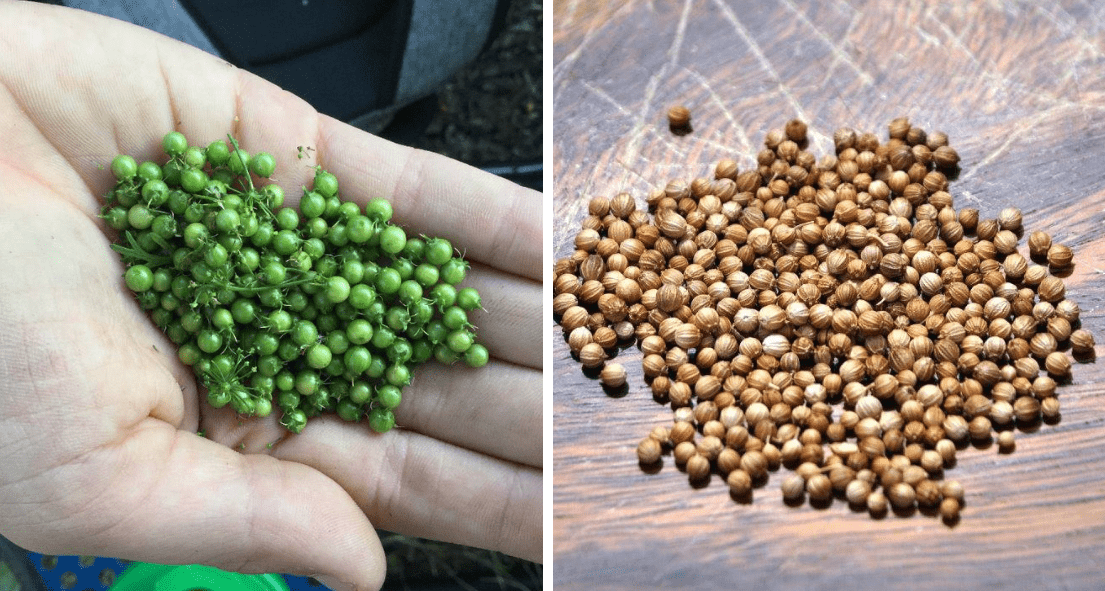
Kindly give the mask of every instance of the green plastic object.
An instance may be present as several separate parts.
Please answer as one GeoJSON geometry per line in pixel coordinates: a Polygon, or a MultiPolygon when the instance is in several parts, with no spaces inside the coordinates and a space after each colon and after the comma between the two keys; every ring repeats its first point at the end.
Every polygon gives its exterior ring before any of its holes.
{"type": "Polygon", "coordinates": [[[281,576],[276,574],[246,575],[224,571],[209,566],[197,565],[171,566],[147,563],[134,563],[125,569],[111,588],[111,591],[290,591],[281,576]]]}

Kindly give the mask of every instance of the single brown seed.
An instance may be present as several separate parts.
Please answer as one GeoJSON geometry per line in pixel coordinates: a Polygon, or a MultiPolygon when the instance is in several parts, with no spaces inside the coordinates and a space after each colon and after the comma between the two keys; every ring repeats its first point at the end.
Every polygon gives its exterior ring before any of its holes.
{"type": "Polygon", "coordinates": [[[999,449],[1002,453],[1011,453],[1015,448],[1015,438],[1013,432],[1010,430],[1000,432],[997,441],[999,449]]]}
{"type": "Polygon", "coordinates": [[[1044,362],[1045,368],[1050,376],[1057,379],[1064,379],[1070,376],[1071,370],[1071,361],[1064,353],[1057,351],[1053,351],[1047,355],[1044,362]]]}
{"type": "Polygon", "coordinates": [[[991,422],[986,416],[978,416],[969,422],[968,427],[971,439],[978,441],[984,441],[990,439],[992,427],[991,422]]]}
{"type": "Polygon", "coordinates": [[[630,322],[625,321],[615,324],[616,328],[612,328],[605,326],[595,329],[593,337],[593,340],[605,349],[611,349],[615,347],[619,339],[623,340],[627,340],[633,336],[634,327],[630,322]],[[629,335],[624,334],[628,329],[629,335]]]}
{"type": "Polygon", "coordinates": [[[999,213],[998,222],[1001,229],[1011,231],[1015,233],[1020,232],[1022,228],[1022,215],[1020,210],[1016,208],[1005,208],[999,213]]]}
{"type": "Polygon", "coordinates": [[[913,487],[902,481],[887,488],[886,495],[892,506],[897,509],[907,509],[913,506],[916,500],[916,493],[913,487]]]}
{"type": "Polygon", "coordinates": [[[726,429],[718,420],[713,420],[705,423],[702,427],[703,436],[711,437],[715,437],[719,439],[723,439],[726,433],[726,429]]]}
{"type": "Polygon", "coordinates": [[[1045,398],[1041,403],[1041,413],[1044,420],[1049,421],[1053,421],[1058,419],[1060,415],[1060,404],[1058,398],[1045,398]]]}
{"type": "Polygon", "coordinates": [[[696,453],[687,460],[686,466],[686,470],[689,480],[693,482],[700,482],[705,480],[709,477],[711,465],[709,460],[705,457],[696,453]]]}
{"type": "Polygon", "coordinates": [[[822,473],[818,473],[810,477],[805,483],[806,487],[806,491],[809,495],[811,500],[816,501],[823,501],[831,499],[833,495],[833,487],[829,477],[822,473]]]}
{"type": "Polygon", "coordinates": [[[670,401],[675,408],[686,407],[690,406],[693,392],[691,386],[684,382],[678,381],[673,381],[669,387],[667,394],[670,401]]]}
{"type": "Polygon", "coordinates": [[[579,327],[585,326],[588,321],[590,315],[586,309],[577,305],[567,309],[562,316],[560,323],[563,329],[569,333],[579,327]]]}
{"type": "Polygon", "coordinates": [[[1019,377],[1023,377],[1027,382],[1028,378],[1033,380],[1029,387],[1031,392],[1036,398],[1041,399],[1047,398],[1055,395],[1057,384],[1054,379],[1046,375],[1039,375],[1039,368],[1034,359],[1030,359],[1031,363],[1018,360],[1017,367],[1019,377]],[[1028,368],[1022,371],[1022,367],[1028,368]]]}
{"type": "Polygon", "coordinates": [[[603,196],[594,196],[589,202],[588,206],[589,212],[592,216],[603,217],[609,212],[610,206],[610,199],[603,196]]]}
{"type": "MultiPolygon", "coordinates": [[[[921,467],[929,473],[934,474],[938,472],[943,468],[944,462],[943,455],[934,449],[929,449],[922,452],[920,463],[921,467]]],[[[940,440],[944,442],[949,440],[940,440]]]]}
{"type": "Polygon", "coordinates": [[[768,462],[763,453],[759,451],[749,451],[742,456],[741,461],[741,469],[746,472],[755,479],[764,478],[767,474],[768,462]]]}
{"type": "Polygon", "coordinates": [[[952,522],[958,519],[960,510],[960,503],[957,499],[949,497],[945,497],[941,502],[939,510],[942,519],[948,522],[952,522]]]}
{"type": "Polygon", "coordinates": [[[588,368],[594,368],[601,367],[604,363],[607,357],[605,352],[601,346],[596,343],[592,342],[581,347],[579,354],[579,359],[583,367],[588,368]]]}
{"type": "MultiPolygon", "coordinates": [[[[1013,405],[1006,400],[997,400],[992,405],[988,416],[992,424],[1003,425],[1008,425],[1013,419],[1015,415],[1015,409],[1013,405]]],[[[1028,413],[1029,409],[1024,406],[1028,403],[1022,403],[1022,412],[1028,413]]],[[[1031,399],[1028,397],[1021,397],[1018,399],[1031,399]]],[[[1032,419],[1026,419],[1029,421],[1032,419]]]]}
{"type": "Polygon", "coordinates": [[[625,369],[621,364],[615,363],[611,363],[601,370],[599,377],[603,385],[609,388],[619,388],[625,385],[626,381],[626,373],[625,369]]]}
{"type": "Polygon", "coordinates": [[[845,493],[845,497],[851,506],[861,507],[866,505],[868,497],[871,493],[871,483],[864,479],[860,479],[857,474],[857,479],[853,480],[846,485],[845,493]]]}
{"type": "Polygon", "coordinates": [[[727,429],[725,436],[725,442],[727,446],[739,451],[744,450],[749,438],[749,433],[746,427],[738,424],[727,429]]]}
{"type": "Polygon", "coordinates": [[[691,114],[688,108],[682,105],[677,105],[670,107],[667,114],[670,127],[678,129],[686,127],[690,121],[691,114]]]}
{"type": "Polygon", "coordinates": [[[870,514],[874,516],[879,516],[885,514],[888,509],[888,500],[886,495],[881,491],[873,491],[867,497],[867,508],[870,514]]]}
{"type": "Polygon", "coordinates": [[[574,241],[576,248],[582,251],[589,252],[595,249],[601,239],[601,237],[597,231],[589,228],[580,231],[576,236],[574,241]]]}
{"type": "MultiPolygon", "coordinates": [[[[928,475],[924,469],[918,465],[910,464],[904,466],[902,470],[902,482],[914,487],[920,482],[926,479],[928,475]]],[[[911,458],[909,461],[913,461],[911,458]]]]}
{"type": "MultiPolygon", "coordinates": [[[[1012,407],[1013,412],[1019,424],[1032,424],[1036,422],[1040,419],[1040,401],[1030,396],[1021,396],[1016,399],[1012,407]]],[[[1011,431],[1004,431],[999,437],[999,445],[1001,442],[1000,436],[1009,433],[1012,438],[1011,431]]]]}
{"type": "Polygon", "coordinates": [[[652,465],[656,463],[660,460],[662,448],[660,442],[650,436],[642,440],[637,447],[637,454],[640,464],[645,465],[652,465]]]}
{"type": "Polygon", "coordinates": [[[952,440],[946,439],[938,442],[936,446],[935,450],[941,457],[944,465],[950,465],[956,461],[956,447],[952,440]]]}
{"type": "Polygon", "coordinates": [[[593,336],[590,330],[587,327],[581,326],[572,330],[569,335],[568,342],[570,350],[577,355],[584,346],[592,342],[593,336]]]}
{"type": "Polygon", "coordinates": [[[1064,269],[1070,266],[1073,261],[1073,252],[1069,247],[1059,244],[1053,244],[1047,251],[1047,255],[1048,264],[1054,268],[1064,269]]]}
{"type": "Polygon", "coordinates": [[[783,480],[781,486],[782,494],[785,501],[794,502],[801,500],[806,491],[807,481],[797,474],[792,474],[783,480]]]}
{"type": "Polygon", "coordinates": [[[1034,231],[1029,236],[1027,241],[1029,249],[1030,255],[1034,258],[1046,257],[1052,245],[1052,241],[1050,235],[1042,231],[1034,231]]]}
{"type": "Polygon", "coordinates": [[[752,478],[744,469],[733,469],[728,475],[726,480],[732,495],[738,497],[744,497],[750,494],[752,490],[752,478]]]}
{"type": "Polygon", "coordinates": [[[938,168],[953,169],[957,167],[959,162],[959,155],[952,147],[944,145],[936,148],[933,152],[933,160],[938,168]]]}
{"type": "Polygon", "coordinates": [[[1069,338],[1073,353],[1077,355],[1085,355],[1093,353],[1095,345],[1093,335],[1088,331],[1084,329],[1078,329],[1071,333],[1069,338]]]}
{"type": "Polygon", "coordinates": [[[578,305],[578,299],[576,295],[572,293],[560,293],[554,297],[553,304],[553,311],[555,315],[561,316],[569,309],[578,305]]]}
{"type": "Polygon", "coordinates": [[[694,426],[690,421],[678,420],[674,422],[670,432],[670,436],[673,442],[677,444],[684,442],[688,442],[693,441],[696,431],[694,426]]]}
{"type": "Polygon", "coordinates": [[[701,455],[711,462],[716,460],[724,446],[720,438],[713,436],[705,436],[696,441],[696,452],[701,455]]]}
{"type": "Polygon", "coordinates": [[[740,467],[740,454],[731,448],[725,447],[720,452],[717,457],[716,462],[717,467],[720,473],[727,475],[740,467]]]}
{"type": "Polygon", "coordinates": [[[926,478],[925,481],[919,482],[916,487],[917,505],[924,507],[936,507],[943,499],[943,495],[940,494],[940,486],[926,478]]]}
{"type": "Polygon", "coordinates": [[[672,452],[677,465],[685,466],[689,460],[697,454],[695,444],[689,441],[685,441],[677,444],[672,452]]]}
{"type": "Polygon", "coordinates": [[[666,375],[659,375],[652,379],[652,382],[650,386],[655,398],[662,402],[668,395],[672,381],[666,375]]]}
{"type": "Polygon", "coordinates": [[[651,355],[646,355],[642,360],[642,368],[646,378],[651,378],[659,376],[665,372],[667,368],[664,358],[659,355],[653,354],[651,355]]]}
{"type": "Polygon", "coordinates": [[[1063,300],[1055,304],[1055,314],[1065,319],[1069,322],[1073,323],[1078,321],[1080,314],[1080,308],[1076,302],[1069,300],[1063,300]]]}
{"type": "Polygon", "coordinates": [[[807,124],[799,119],[794,119],[787,122],[785,128],[785,132],[787,139],[799,144],[803,143],[806,139],[807,135],[807,124]]]}
{"type": "Polygon", "coordinates": [[[764,456],[767,461],[769,471],[778,469],[781,464],[782,456],[780,449],[773,444],[769,442],[764,444],[763,448],[760,451],[764,456]]]}
{"type": "Polygon", "coordinates": [[[719,179],[726,178],[735,180],[739,174],[738,165],[736,161],[729,159],[725,159],[720,161],[719,161],[715,168],[715,178],[719,179]]]}

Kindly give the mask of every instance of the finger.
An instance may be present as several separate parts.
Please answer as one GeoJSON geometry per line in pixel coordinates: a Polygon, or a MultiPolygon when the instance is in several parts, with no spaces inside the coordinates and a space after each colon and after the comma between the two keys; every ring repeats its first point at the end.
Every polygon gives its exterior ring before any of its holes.
{"type": "Polygon", "coordinates": [[[301,435],[286,439],[274,449],[274,455],[285,460],[308,463],[336,481],[349,492],[377,527],[399,533],[496,550],[532,561],[541,561],[542,484],[540,470],[496,459],[412,432],[396,429],[382,435],[366,430],[353,430],[334,417],[315,418],[301,435]]]}
{"type": "Polygon", "coordinates": [[[92,532],[76,550],[84,554],[117,556],[158,563],[202,563],[242,573],[281,572],[306,575],[326,575],[361,589],[379,589],[386,571],[383,551],[372,525],[343,488],[313,468],[263,455],[243,455],[188,432],[179,431],[160,421],[148,420],[117,448],[104,448],[92,455],[85,468],[89,474],[99,474],[85,493],[85,500],[71,515],[79,515],[81,531],[92,532]]]}
{"type": "MultiPolygon", "coordinates": [[[[542,466],[541,372],[492,359],[484,368],[446,367],[433,362],[418,369],[409,387],[404,388],[402,403],[395,409],[396,423],[403,428],[486,455],[538,468],[542,466]]],[[[205,405],[200,410],[202,429],[205,437],[244,453],[268,453],[287,440],[296,437],[278,422],[279,410],[267,417],[242,417],[227,407],[215,409],[205,405]]],[[[349,428],[367,432],[369,426],[363,421],[357,424],[347,423],[349,428]]],[[[308,429],[319,419],[311,419],[308,429]]]]}
{"type": "Polygon", "coordinates": [[[463,287],[473,287],[480,293],[483,308],[469,312],[469,320],[477,329],[478,340],[487,346],[492,356],[502,360],[532,368],[540,368],[542,363],[541,289],[540,283],[527,280],[481,265],[475,265],[466,278],[463,287]]]}
{"type": "Polygon", "coordinates": [[[403,403],[395,410],[397,424],[425,435],[485,454],[535,467],[542,466],[542,413],[540,372],[511,364],[494,361],[478,370],[461,367],[445,367],[433,362],[420,369],[410,386],[404,389],[403,403]]]}
{"type": "Polygon", "coordinates": [[[396,222],[409,224],[425,234],[447,238],[456,246],[465,248],[466,257],[514,274],[536,280],[541,279],[541,195],[536,192],[436,154],[400,147],[325,117],[321,122],[320,154],[329,170],[345,183],[346,190],[361,196],[388,198],[394,205],[396,222]]]}

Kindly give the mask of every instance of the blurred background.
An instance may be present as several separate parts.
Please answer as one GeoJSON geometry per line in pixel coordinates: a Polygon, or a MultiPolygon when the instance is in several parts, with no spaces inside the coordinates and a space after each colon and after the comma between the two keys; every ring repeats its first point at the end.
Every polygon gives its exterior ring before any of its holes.
{"type": "MultiPolygon", "coordinates": [[[[540,0],[367,0],[360,2],[297,0],[291,2],[196,0],[146,0],[142,2],[99,0],[50,0],[43,3],[66,5],[131,22],[193,45],[263,77],[310,102],[319,111],[395,142],[443,154],[541,191],[542,166],[541,67],[542,6],[540,0]]],[[[385,589],[465,589],[469,590],[540,589],[543,566],[489,551],[380,532],[389,563],[385,589]]],[[[108,591],[129,564],[106,557],[48,556],[27,552],[0,537],[0,591],[108,591]]],[[[314,580],[280,576],[290,591],[326,589],[314,580]]],[[[233,587],[228,588],[280,591],[280,587],[233,587]]]]}

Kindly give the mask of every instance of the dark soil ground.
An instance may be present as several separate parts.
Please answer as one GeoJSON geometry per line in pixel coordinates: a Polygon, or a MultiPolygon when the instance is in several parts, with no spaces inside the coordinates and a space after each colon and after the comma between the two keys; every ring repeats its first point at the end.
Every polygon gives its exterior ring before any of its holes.
{"type": "Polygon", "coordinates": [[[392,124],[380,134],[397,142],[440,153],[502,175],[531,188],[541,190],[542,134],[542,4],[540,0],[512,0],[502,29],[475,61],[449,81],[439,93],[410,105],[399,112],[392,124]]]}

